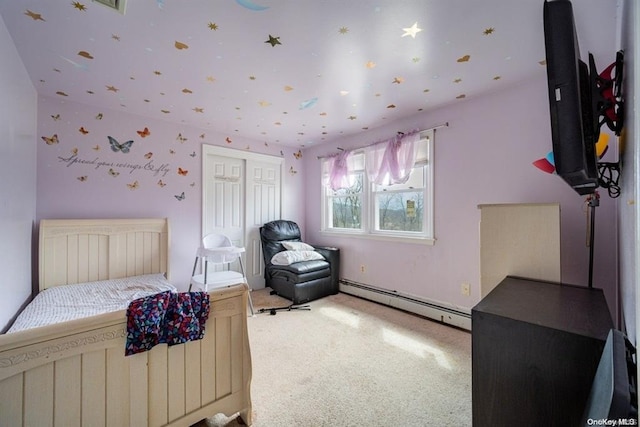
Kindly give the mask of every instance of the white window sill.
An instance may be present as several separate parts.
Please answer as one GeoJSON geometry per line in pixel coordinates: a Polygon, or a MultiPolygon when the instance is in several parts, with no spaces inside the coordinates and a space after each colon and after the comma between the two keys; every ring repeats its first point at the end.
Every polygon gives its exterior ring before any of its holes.
{"type": "Polygon", "coordinates": [[[436,239],[431,237],[421,237],[399,236],[383,234],[378,234],[358,232],[343,231],[321,230],[320,233],[327,236],[350,238],[358,238],[370,240],[389,241],[414,244],[431,245],[429,246],[435,245],[436,239]]]}

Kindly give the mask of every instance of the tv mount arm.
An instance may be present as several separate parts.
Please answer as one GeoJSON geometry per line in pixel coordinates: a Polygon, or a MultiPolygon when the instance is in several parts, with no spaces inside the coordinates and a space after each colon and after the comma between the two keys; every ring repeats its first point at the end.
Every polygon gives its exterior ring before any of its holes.
{"type": "MultiPolygon", "coordinates": [[[[591,80],[592,108],[594,122],[593,127],[598,133],[602,125],[606,124],[609,129],[614,132],[616,136],[620,136],[624,121],[624,101],[622,97],[622,89],[624,52],[619,50],[616,55],[616,60],[598,75],[593,55],[589,54],[589,64],[591,80]]],[[[598,162],[598,182],[601,187],[606,188],[610,197],[615,198],[620,195],[620,188],[618,184],[620,172],[620,161],[614,163],[608,162],[598,162]]]]}
{"type": "Polygon", "coordinates": [[[623,66],[624,58],[624,54],[622,50],[616,53],[616,60],[603,71],[598,74],[596,69],[595,62],[593,55],[589,54],[589,62],[592,90],[592,104],[594,121],[596,121],[596,127],[593,128],[599,130],[602,125],[606,123],[610,130],[614,132],[616,136],[620,136],[624,120],[624,101],[622,97],[623,66]]]}

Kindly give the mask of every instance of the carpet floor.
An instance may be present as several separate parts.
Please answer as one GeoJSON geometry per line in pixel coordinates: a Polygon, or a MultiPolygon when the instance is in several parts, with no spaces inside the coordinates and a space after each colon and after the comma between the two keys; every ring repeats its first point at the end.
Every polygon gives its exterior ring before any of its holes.
{"type": "MultiPolygon", "coordinates": [[[[288,306],[289,301],[270,294],[268,288],[251,292],[257,315],[248,319],[248,325],[253,367],[252,387],[253,427],[305,426],[471,426],[471,333],[342,293],[311,302],[309,310],[277,311],[275,316],[259,309],[288,306]]],[[[239,426],[238,420],[232,420],[227,426],[239,426]]],[[[197,425],[214,425],[202,422],[197,425]]]]}

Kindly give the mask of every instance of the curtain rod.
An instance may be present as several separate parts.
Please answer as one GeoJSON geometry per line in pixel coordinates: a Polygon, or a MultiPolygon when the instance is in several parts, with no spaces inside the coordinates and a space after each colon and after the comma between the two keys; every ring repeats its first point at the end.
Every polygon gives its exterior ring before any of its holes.
{"type": "MultiPolygon", "coordinates": [[[[420,133],[427,131],[434,130],[445,127],[449,127],[449,122],[445,122],[438,125],[433,126],[425,129],[419,130],[420,133]]],[[[380,143],[381,141],[349,149],[351,151],[353,151],[361,149],[380,143]]],[[[331,155],[325,155],[323,156],[317,156],[317,159],[321,159],[324,158],[333,156],[331,155]]],[[[337,147],[335,148],[340,151],[345,151],[343,148],[337,147]]],[[[397,134],[404,134],[404,132],[398,131],[397,134]]]]}

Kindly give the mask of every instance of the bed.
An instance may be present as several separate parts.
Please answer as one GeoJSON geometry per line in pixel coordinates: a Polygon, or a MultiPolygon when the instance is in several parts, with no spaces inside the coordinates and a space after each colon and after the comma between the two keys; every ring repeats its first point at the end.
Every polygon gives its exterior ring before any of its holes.
{"type": "MultiPolygon", "coordinates": [[[[172,346],[161,344],[141,353],[125,356],[126,310],[120,310],[17,331],[0,335],[0,426],[188,426],[219,413],[229,416],[238,412],[246,425],[252,425],[250,396],[251,362],[247,328],[248,287],[245,283],[209,292],[211,310],[203,339],[172,346]]],[[[163,273],[168,277],[169,227],[166,219],[119,219],[115,220],[41,220],[39,234],[39,291],[64,285],[96,282],[163,273]]]]}

